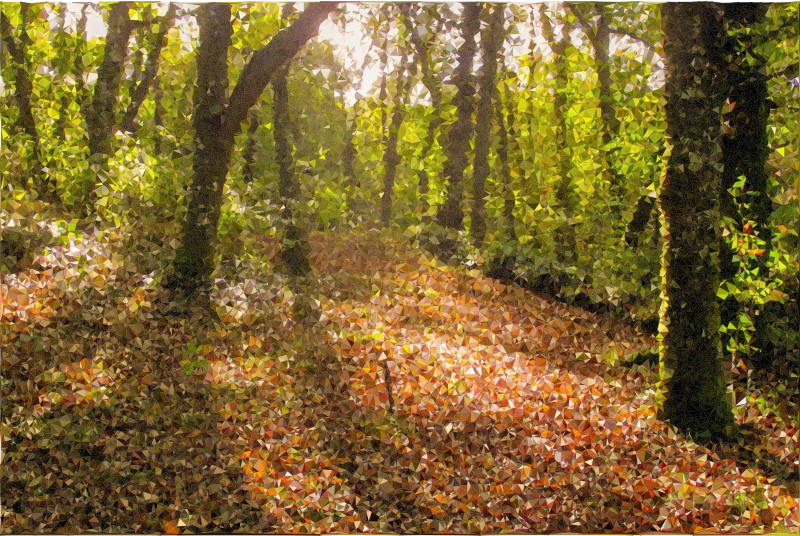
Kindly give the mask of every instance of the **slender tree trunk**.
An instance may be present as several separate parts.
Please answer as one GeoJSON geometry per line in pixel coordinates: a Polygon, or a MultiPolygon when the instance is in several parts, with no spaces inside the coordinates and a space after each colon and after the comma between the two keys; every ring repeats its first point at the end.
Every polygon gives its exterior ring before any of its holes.
{"type": "Polygon", "coordinates": [[[194,101],[195,155],[187,215],[183,226],[184,234],[174,260],[174,274],[165,285],[169,287],[180,287],[189,293],[203,286],[214,267],[214,249],[223,191],[235,137],[249,111],[255,104],[276,71],[286,64],[317,31],[321,23],[335,6],[332,2],[309,4],[294,24],[275,35],[265,47],[254,53],[243,70],[236,86],[231,94],[228,106],[224,106],[227,83],[227,51],[231,41],[232,27],[230,5],[220,4],[205,4],[199,10],[200,44],[198,51],[198,76],[194,101]]]}
{"type": "MultiPolygon", "coordinates": [[[[512,241],[516,241],[514,211],[516,203],[511,177],[508,152],[509,142],[508,132],[506,128],[506,108],[499,96],[496,102],[496,112],[499,129],[499,139],[497,149],[498,155],[501,161],[503,182],[504,210],[504,215],[508,231],[508,238],[512,241]]],[[[501,75],[505,76],[505,62],[501,53],[501,75]]],[[[513,125],[513,118],[509,123],[513,125]]]]}
{"type": "Polygon", "coordinates": [[[731,435],[734,423],[721,356],[718,307],[716,293],[719,283],[719,242],[715,230],[719,204],[722,160],[721,107],[723,101],[716,86],[721,36],[726,35],[719,10],[711,4],[685,4],[673,3],[662,6],[662,25],[664,32],[664,49],[668,66],[665,90],[668,138],[672,148],[661,196],[663,213],[668,226],[669,238],[665,240],[665,308],[662,314],[662,330],[666,328],[661,350],[661,379],[665,397],[664,416],[674,425],[701,440],[731,435]]]}
{"type": "MultiPolygon", "coordinates": [[[[400,159],[397,149],[399,132],[402,125],[405,113],[404,108],[411,77],[408,73],[404,76],[402,72],[396,72],[397,81],[394,110],[391,119],[386,151],[384,155],[385,172],[383,194],[381,200],[381,221],[383,226],[387,227],[391,221],[392,205],[392,197],[396,174],[400,159]]],[[[404,54],[401,59],[400,69],[404,69],[408,57],[404,54]]]]}
{"type": "Polygon", "coordinates": [[[555,84],[553,101],[556,126],[556,133],[555,140],[558,150],[557,174],[560,179],[556,192],[556,197],[565,221],[555,232],[555,240],[558,248],[557,253],[558,262],[574,261],[576,256],[575,230],[571,222],[574,210],[574,198],[570,170],[570,152],[567,142],[567,125],[566,121],[568,73],[565,54],[570,44],[569,34],[571,30],[571,26],[568,22],[564,22],[561,39],[556,43],[551,21],[544,16],[543,25],[543,31],[550,44],[553,55],[553,69],[555,73],[555,84]]]}
{"type": "Polygon", "coordinates": [[[593,8],[595,24],[593,29],[579,9],[572,4],[568,4],[571,10],[577,14],[579,20],[584,27],[594,50],[595,60],[598,76],[599,94],[601,117],[601,137],[603,145],[601,152],[606,172],[609,178],[612,203],[611,209],[614,213],[618,213],[620,208],[621,188],[624,178],[614,170],[614,162],[617,149],[611,146],[618,136],[621,123],[616,117],[612,87],[612,76],[611,72],[612,62],[609,54],[611,30],[605,12],[604,4],[595,1],[593,8]]]}
{"type": "Polygon", "coordinates": [[[163,91],[160,85],[159,78],[156,76],[153,81],[154,109],[154,118],[155,130],[153,139],[155,155],[161,155],[163,137],[164,123],[163,118],[166,112],[166,111],[162,103],[163,91]]]}
{"type": "Polygon", "coordinates": [[[111,140],[116,106],[127,49],[133,27],[129,16],[130,2],[121,2],[110,6],[107,35],[103,61],[98,69],[97,78],[87,116],[87,127],[89,142],[91,176],[87,182],[81,209],[82,215],[87,216],[92,212],[98,184],[107,181],[107,166],[112,150],[111,140]]]}
{"type": "Polygon", "coordinates": [[[253,181],[253,166],[255,157],[256,134],[259,124],[256,110],[251,110],[250,115],[250,125],[247,134],[248,139],[244,155],[243,181],[246,185],[253,181]]]}
{"type": "Polygon", "coordinates": [[[32,81],[28,76],[28,70],[25,47],[30,44],[30,39],[27,34],[26,13],[29,4],[21,4],[23,16],[22,36],[19,43],[13,36],[10,24],[4,12],[0,11],[0,34],[14,64],[15,76],[15,97],[19,113],[18,122],[24,132],[31,140],[32,148],[30,167],[30,174],[39,200],[47,202],[58,202],[60,197],[57,188],[57,184],[50,176],[51,171],[45,167],[41,152],[41,147],[31,102],[33,87],[32,81]]]}
{"type": "Polygon", "coordinates": [[[131,101],[120,124],[120,129],[127,132],[134,132],[134,123],[140,107],[147,95],[150,87],[156,79],[161,52],[167,40],[167,33],[173,24],[176,10],[174,2],[170,4],[167,14],[158,22],[159,27],[157,33],[153,37],[153,44],[145,62],[145,66],[140,81],[131,89],[131,101]]]}
{"type": "Polygon", "coordinates": [[[479,98],[476,115],[474,164],[472,187],[473,206],[471,212],[471,236],[473,244],[477,247],[483,243],[487,229],[485,215],[485,182],[490,173],[488,158],[491,141],[492,118],[494,114],[494,101],[496,93],[497,52],[502,39],[504,27],[504,4],[494,5],[488,30],[482,39],[483,57],[482,73],[480,77],[479,98]]]}
{"type": "Polygon", "coordinates": [[[458,52],[458,65],[453,76],[457,91],[455,99],[457,118],[449,129],[446,151],[447,160],[443,175],[447,183],[446,201],[439,207],[436,217],[438,223],[450,229],[462,230],[464,217],[461,205],[463,194],[464,172],[467,166],[467,154],[473,134],[472,112],[473,108],[473,98],[475,91],[472,69],[476,46],[475,37],[480,27],[480,15],[482,8],[479,3],[463,4],[464,11],[461,23],[461,33],[463,42],[458,52]]]}
{"type": "Polygon", "coordinates": [[[412,20],[408,3],[403,3],[402,7],[405,25],[415,51],[416,59],[420,64],[422,75],[422,82],[428,91],[431,98],[433,117],[428,124],[426,139],[420,158],[421,165],[418,174],[418,187],[423,206],[427,207],[427,195],[429,191],[429,178],[425,166],[428,155],[436,140],[437,134],[443,122],[442,113],[442,97],[441,86],[431,70],[429,58],[429,48],[427,42],[422,40],[412,20]]]}

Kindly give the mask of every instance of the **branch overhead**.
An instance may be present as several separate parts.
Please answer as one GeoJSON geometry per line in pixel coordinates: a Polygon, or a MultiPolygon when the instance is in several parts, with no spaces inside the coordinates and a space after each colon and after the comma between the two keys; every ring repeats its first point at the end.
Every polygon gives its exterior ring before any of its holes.
{"type": "Polygon", "coordinates": [[[241,129],[240,123],[246,119],[248,111],[257,101],[278,68],[290,61],[303,45],[317,33],[319,26],[336,6],[336,2],[311,3],[300,15],[296,22],[289,27],[277,33],[265,47],[255,52],[243,70],[238,82],[231,95],[229,104],[223,116],[224,134],[230,137],[235,136],[241,129]]]}

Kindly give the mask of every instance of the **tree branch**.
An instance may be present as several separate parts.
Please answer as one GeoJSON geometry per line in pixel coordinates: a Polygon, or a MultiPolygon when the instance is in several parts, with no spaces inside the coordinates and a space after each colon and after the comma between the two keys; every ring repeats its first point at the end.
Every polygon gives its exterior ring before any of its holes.
{"type": "Polygon", "coordinates": [[[172,26],[176,12],[176,8],[174,3],[170,3],[168,11],[164,17],[159,17],[159,30],[145,64],[144,75],[131,93],[131,101],[121,122],[120,127],[121,131],[133,132],[133,123],[153,81],[157,75],[158,65],[166,34],[172,26]]]}
{"type": "Polygon", "coordinates": [[[223,135],[232,138],[241,130],[241,122],[247,117],[248,111],[258,100],[276,70],[288,62],[317,31],[320,24],[336,6],[335,2],[311,3],[300,15],[294,24],[275,35],[266,46],[255,53],[243,70],[238,82],[231,95],[229,104],[223,115],[223,135]]]}

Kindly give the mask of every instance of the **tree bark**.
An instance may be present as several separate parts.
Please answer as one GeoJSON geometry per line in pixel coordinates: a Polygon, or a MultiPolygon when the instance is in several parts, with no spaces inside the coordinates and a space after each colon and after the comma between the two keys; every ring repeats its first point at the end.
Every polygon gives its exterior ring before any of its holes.
{"type": "Polygon", "coordinates": [[[167,283],[167,287],[179,287],[188,293],[200,289],[213,270],[214,245],[221,208],[222,194],[230,161],[235,136],[240,131],[242,122],[276,72],[293,57],[314,34],[336,4],[326,2],[309,5],[294,24],[275,35],[266,46],[255,53],[245,67],[231,95],[228,106],[224,107],[227,84],[227,52],[231,39],[230,5],[208,4],[200,8],[201,33],[198,54],[198,79],[195,92],[195,155],[188,210],[184,225],[184,234],[174,260],[174,274],[167,283]]]}
{"type": "Polygon", "coordinates": [[[383,193],[381,199],[381,221],[383,226],[387,227],[391,221],[392,203],[392,196],[397,169],[400,159],[397,149],[399,132],[402,125],[405,113],[404,107],[410,80],[410,75],[403,75],[401,70],[405,68],[407,57],[404,53],[401,59],[400,68],[395,74],[397,81],[394,110],[391,119],[386,149],[384,156],[385,171],[383,193]]]}
{"type": "Polygon", "coordinates": [[[176,11],[175,3],[170,3],[167,14],[158,21],[159,27],[158,32],[154,35],[152,47],[147,57],[141,80],[135,86],[131,92],[131,101],[120,124],[120,129],[127,132],[134,132],[134,124],[138,111],[157,75],[161,51],[166,43],[167,37],[167,33],[172,26],[176,11]]]}
{"type": "Polygon", "coordinates": [[[81,208],[82,216],[88,216],[92,211],[97,196],[96,189],[99,183],[107,181],[107,165],[112,149],[111,138],[114,124],[116,101],[118,96],[128,44],[133,28],[129,15],[130,2],[123,2],[111,5],[110,9],[103,61],[98,69],[97,78],[87,115],[87,126],[90,156],[89,161],[92,176],[87,181],[81,208]]]}
{"type": "Polygon", "coordinates": [[[732,435],[734,423],[731,406],[726,393],[727,383],[721,359],[718,306],[716,294],[720,279],[718,258],[719,244],[715,229],[719,206],[722,154],[721,115],[722,98],[718,87],[717,66],[721,64],[720,44],[725,33],[720,11],[711,4],[685,4],[673,3],[662,6],[662,25],[664,32],[664,49],[668,65],[665,91],[668,138],[671,151],[661,195],[663,214],[668,226],[668,237],[665,241],[665,265],[664,298],[666,302],[660,332],[666,329],[661,348],[661,380],[665,398],[663,409],[665,418],[681,430],[690,433],[700,441],[732,435]]]}
{"type": "Polygon", "coordinates": [[[502,39],[504,27],[504,4],[496,4],[493,8],[489,27],[482,40],[483,56],[482,72],[480,76],[479,99],[476,115],[474,165],[472,188],[473,205],[471,212],[471,236],[473,244],[477,247],[483,243],[486,234],[485,205],[485,182],[490,173],[488,158],[491,140],[492,117],[494,113],[494,101],[496,93],[497,52],[502,39]]]}
{"type": "Polygon", "coordinates": [[[447,185],[446,201],[439,207],[436,217],[437,222],[447,228],[458,230],[462,230],[464,217],[461,205],[463,194],[464,172],[467,166],[467,154],[473,134],[472,111],[475,90],[472,69],[476,46],[475,37],[480,27],[480,13],[482,8],[480,4],[463,4],[464,12],[461,24],[461,33],[463,42],[458,52],[458,65],[453,76],[457,91],[454,101],[457,109],[457,119],[449,128],[446,152],[447,159],[443,175],[447,185]]]}
{"type": "Polygon", "coordinates": [[[0,10],[0,34],[14,64],[15,76],[15,96],[19,112],[18,123],[22,128],[25,134],[31,139],[32,147],[30,178],[32,179],[38,199],[47,202],[58,202],[60,198],[56,183],[50,176],[50,171],[45,166],[42,158],[40,141],[32,108],[31,100],[33,93],[33,86],[32,81],[28,76],[28,70],[25,47],[31,42],[27,35],[26,14],[29,4],[21,4],[23,15],[22,37],[19,44],[12,34],[10,23],[4,12],[0,10]]]}

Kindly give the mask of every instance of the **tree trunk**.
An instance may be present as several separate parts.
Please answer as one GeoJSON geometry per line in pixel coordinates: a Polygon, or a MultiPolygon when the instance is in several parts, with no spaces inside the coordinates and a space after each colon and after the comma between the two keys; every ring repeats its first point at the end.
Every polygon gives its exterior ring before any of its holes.
{"type": "Polygon", "coordinates": [[[200,289],[213,270],[214,244],[221,207],[222,194],[230,161],[234,139],[249,111],[256,103],[275,72],[288,62],[317,31],[318,27],[336,5],[331,2],[309,4],[294,24],[275,35],[265,47],[254,53],[243,70],[230,98],[228,106],[224,106],[225,90],[227,86],[227,51],[231,41],[232,26],[230,18],[230,4],[206,4],[200,8],[199,19],[201,23],[200,44],[198,51],[198,79],[195,91],[194,105],[195,153],[188,211],[183,227],[184,234],[174,260],[174,273],[167,283],[167,287],[179,287],[188,292],[200,289]]]}
{"type": "Polygon", "coordinates": [[[722,155],[721,118],[720,114],[722,103],[717,85],[717,67],[720,63],[720,37],[726,34],[718,9],[709,4],[687,4],[673,3],[662,6],[662,26],[664,30],[664,49],[668,66],[665,93],[668,137],[671,151],[661,196],[663,212],[669,234],[665,242],[664,308],[661,332],[666,328],[661,350],[661,379],[665,397],[664,416],[675,426],[702,441],[732,434],[734,422],[730,403],[726,395],[727,383],[721,359],[718,305],[716,295],[720,276],[718,260],[719,244],[715,229],[719,205],[722,155]]]}
{"type": "Polygon", "coordinates": [[[397,169],[400,159],[397,149],[399,132],[402,125],[405,113],[405,101],[411,77],[407,73],[405,77],[400,69],[405,69],[407,57],[404,53],[401,59],[400,68],[395,72],[396,80],[396,87],[395,104],[390,124],[386,150],[384,156],[385,171],[383,194],[381,200],[381,222],[384,227],[388,227],[391,220],[392,204],[392,196],[397,169]]]}
{"type": "Polygon", "coordinates": [[[250,115],[250,124],[247,135],[248,139],[244,156],[243,181],[246,185],[253,181],[253,166],[255,158],[256,133],[259,125],[257,113],[255,110],[251,110],[250,115]]]}
{"type": "Polygon", "coordinates": [[[175,15],[176,9],[174,2],[170,4],[167,14],[158,22],[159,26],[158,32],[154,35],[152,46],[147,58],[141,80],[135,86],[131,92],[131,101],[121,122],[120,129],[127,132],[133,132],[134,128],[134,124],[138,111],[157,75],[161,51],[165,44],[167,39],[166,35],[173,23],[175,15]]]}
{"type": "Polygon", "coordinates": [[[619,212],[622,185],[624,178],[614,170],[614,157],[618,149],[610,147],[618,135],[621,123],[616,117],[612,92],[612,77],[611,73],[612,61],[609,55],[611,30],[605,12],[604,4],[595,1],[593,7],[595,27],[591,28],[583,14],[569,3],[570,9],[577,14],[593,47],[598,78],[600,107],[601,115],[600,119],[601,137],[603,146],[601,150],[605,170],[609,177],[612,202],[611,210],[615,213],[619,212]]]}
{"type": "Polygon", "coordinates": [[[115,110],[128,45],[133,27],[129,16],[130,2],[111,4],[110,9],[103,61],[98,69],[97,78],[87,116],[87,127],[89,142],[91,177],[87,181],[81,208],[82,215],[87,216],[92,212],[97,193],[98,182],[102,183],[107,180],[107,163],[112,151],[111,137],[114,124],[115,110]]]}
{"type": "Polygon", "coordinates": [[[565,56],[566,51],[570,44],[569,34],[571,30],[571,24],[565,21],[561,39],[556,43],[552,26],[549,18],[545,17],[543,21],[543,30],[553,52],[553,68],[555,72],[554,107],[556,130],[555,142],[558,148],[557,174],[560,179],[556,192],[556,197],[565,223],[555,230],[554,236],[557,247],[557,257],[559,262],[575,261],[576,256],[575,231],[571,222],[574,210],[574,195],[570,173],[570,152],[567,143],[567,126],[566,122],[567,102],[566,88],[568,83],[568,74],[565,56]]]}
{"type": "Polygon", "coordinates": [[[39,200],[47,202],[58,202],[60,197],[58,192],[56,183],[50,176],[51,171],[44,166],[39,137],[31,103],[33,92],[32,80],[28,76],[28,71],[25,47],[31,42],[27,36],[26,13],[29,4],[21,4],[23,16],[22,38],[18,44],[13,35],[10,24],[4,12],[0,11],[0,34],[14,64],[15,76],[15,96],[19,112],[18,123],[29,138],[32,144],[31,167],[30,174],[39,200]]]}
{"type": "Polygon", "coordinates": [[[479,98],[476,115],[474,166],[472,189],[473,204],[471,212],[471,236],[473,244],[478,247],[483,243],[486,233],[485,206],[485,182],[490,173],[488,158],[491,140],[492,117],[494,113],[494,101],[496,93],[497,52],[503,37],[505,4],[500,4],[494,5],[488,30],[482,39],[483,57],[482,73],[480,77],[479,98]]]}
{"type": "Polygon", "coordinates": [[[195,131],[194,146],[193,178],[189,195],[189,205],[184,224],[184,238],[175,258],[175,273],[178,285],[194,291],[213,270],[214,253],[213,247],[220,215],[223,188],[227,173],[233,139],[224,135],[221,114],[225,104],[225,96],[228,85],[227,60],[232,33],[231,6],[226,4],[207,4],[199,8],[197,17],[200,30],[197,58],[197,81],[193,97],[194,113],[193,126],[195,131]]]}
{"type": "MultiPolygon", "coordinates": [[[[499,128],[499,138],[497,150],[501,162],[503,182],[504,210],[504,215],[508,231],[508,238],[512,241],[516,241],[514,212],[516,201],[512,183],[508,156],[509,138],[506,124],[505,109],[502,100],[499,96],[496,102],[496,111],[499,128]]],[[[501,75],[505,75],[505,62],[501,53],[501,75]]],[[[509,123],[513,125],[513,118],[509,123]]]]}
{"type": "Polygon", "coordinates": [[[153,81],[154,107],[154,119],[155,129],[153,141],[154,143],[154,153],[156,156],[161,155],[163,136],[163,131],[164,123],[163,118],[166,112],[166,111],[162,103],[163,91],[160,85],[159,78],[156,76],[153,81]]]}
{"type": "Polygon", "coordinates": [[[418,174],[418,187],[422,200],[423,206],[427,207],[427,195],[429,191],[429,178],[425,166],[428,155],[435,142],[439,129],[443,122],[441,115],[442,99],[441,87],[430,67],[428,46],[427,42],[422,40],[417,31],[410,14],[409,3],[403,3],[402,7],[405,25],[415,51],[417,61],[419,61],[422,73],[421,81],[430,94],[433,111],[433,117],[428,125],[426,141],[420,156],[421,165],[418,174]]]}
{"type": "Polygon", "coordinates": [[[464,185],[464,172],[467,166],[467,154],[473,134],[472,112],[473,108],[473,98],[475,91],[472,69],[476,46],[475,37],[480,27],[480,15],[482,8],[479,3],[463,4],[464,10],[461,28],[463,42],[458,52],[458,64],[453,77],[457,92],[454,100],[457,110],[457,119],[449,129],[446,151],[447,161],[445,165],[443,176],[447,183],[446,201],[439,207],[436,217],[437,222],[447,228],[459,230],[463,229],[463,212],[461,207],[464,185]]]}
{"type": "MultiPolygon", "coordinates": [[[[769,260],[772,247],[772,233],[770,221],[773,210],[772,201],[769,195],[769,180],[770,172],[767,166],[769,151],[768,121],[771,109],[775,105],[768,99],[769,93],[764,58],[754,50],[758,43],[754,33],[740,33],[734,43],[735,50],[731,51],[738,68],[727,71],[730,101],[736,103],[728,118],[730,130],[723,142],[724,168],[721,193],[723,207],[739,226],[744,225],[729,191],[739,176],[744,176],[746,188],[749,194],[754,196],[746,218],[755,223],[754,228],[758,238],[764,241],[763,253],[757,259],[759,277],[769,279],[769,260]]],[[[754,352],[749,356],[750,363],[754,369],[763,370],[771,368],[773,349],[768,336],[768,320],[763,307],[754,311],[754,352]]],[[[763,20],[768,6],[749,6],[745,4],[724,5],[726,17],[732,24],[751,25],[763,20]]],[[[726,245],[722,257],[726,277],[732,277],[738,268],[733,261],[733,250],[726,245]]],[[[738,316],[739,306],[732,313],[738,316]]]]}

